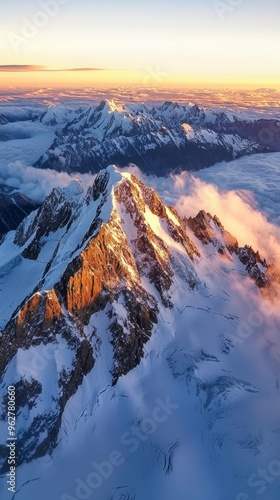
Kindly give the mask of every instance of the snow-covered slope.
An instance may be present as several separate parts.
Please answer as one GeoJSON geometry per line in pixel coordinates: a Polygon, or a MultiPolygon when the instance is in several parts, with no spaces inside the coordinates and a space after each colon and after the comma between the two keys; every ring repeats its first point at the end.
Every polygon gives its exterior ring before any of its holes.
{"type": "MultiPolygon", "coordinates": [[[[54,190],[39,209],[22,223],[16,231],[8,234],[0,246],[1,392],[6,395],[7,386],[15,385],[17,395],[17,444],[18,468],[16,500],[35,498],[61,500],[88,498],[123,500],[128,499],[228,500],[244,492],[250,497],[263,487],[270,500],[278,499],[279,487],[276,480],[256,485],[250,478],[261,467],[269,468],[273,460],[279,460],[279,317],[270,297],[276,299],[279,276],[276,269],[249,246],[239,247],[237,239],[225,230],[218,219],[203,211],[190,219],[182,219],[172,207],[165,206],[157,194],[128,173],[110,167],[99,174],[90,188],[86,191],[79,181],[73,181],[68,188],[54,190]]],[[[7,471],[5,404],[5,396],[1,408],[1,466],[3,474],[7,471]]],[[[9,498],[5,486],[0,499],[9,498]]]]}
{"type": "Polygon", "coordinates": [[[278,120],[248,120],[228,112],[215,112],[193,105],[181,105],[171,102],[167,102],[154,106],[139,103],[120,106],[109,100],[75,111],[57,107],[48,109],[38,120],[51,126],[60,124],[54,142],[35,164],[39,167],[51,168],[61,171],[97,172],[111,162],[123,167],[131,163],[137,164],[144,172],[159,175],[165,175],[177,169],[195,170],[212,165],[220,161],[229,161],[244,155],[262,152],[280,151],[279,124],[278,120]]]}

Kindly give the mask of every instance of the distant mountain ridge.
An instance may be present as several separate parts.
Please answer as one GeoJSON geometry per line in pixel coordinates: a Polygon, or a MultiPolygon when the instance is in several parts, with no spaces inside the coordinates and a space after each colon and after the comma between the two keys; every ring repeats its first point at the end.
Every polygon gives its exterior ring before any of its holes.
{"type": "Polygon", "coordinates": [[[264,152],[280,151],[280,122],[276,120],[261,119],[255,120],[246,120],[229,112],[214,112],[195,105],[180,105],[169,101],[155,106],[140,103],[121,106],[107,100],[86,108],[74,109],[51,106],[37,119],[48,126],[59,126],[56,138],[49,150],[44,153],[34,166],[42,168],[51,168],[59,171],[76,172],[97,172],[111,163],[123,167],[131,163],[136,164],[146,173],[164,176],[175,170],[195,170],[210,166],[221,161],[230,161],[241,156],[264,152]]]}

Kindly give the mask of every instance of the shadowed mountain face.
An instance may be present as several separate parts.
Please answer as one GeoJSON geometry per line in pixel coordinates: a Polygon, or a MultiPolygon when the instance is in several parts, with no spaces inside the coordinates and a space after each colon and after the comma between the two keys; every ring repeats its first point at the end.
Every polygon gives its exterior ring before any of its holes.
{"type": "MultiPolygon", "coordinates": [[[[78,412],[81,427],[83,409],[94,403],[97,393],[117,389],[136,368],[142,369],[151,342],[169,366],[167,373],[174,379],[183,378],[187,384],[193,383],[196,387],[198,401],[205,404],[201,414],[211,408],[213,423],[221,409],[227,407],[227,395],[238,390],[244,399],[260,390],[230,370],[224,373],[231,352],[235,353],[234,330],[241,321],[239,307],[235,302],[241,291],[235,289],[237,283],[246,290],[248,280],[257,297],[259,288],[268,292],[273,286],[273,276],[267,263],[249,246],[240,249],[237,239],[227,232],[218,219],[203,211],[193,218],[182,220],[174,208],[166,206],[155,192],[127,173],[121,173],[113,166],[98,174],[93,185],[85,192],[79,181],[73,181],[67,189],[54,189],[39,209],[27,217],[16,230],[5,237],[0,246],[1,307],[0,368],[3,395],[13,376],[17,394],[18,465],[54,452],[61,439],[67,409],[76,414],[74,396],[88,387],[78,412]],[[207,333],[207,326],[192,324],[194,311],[210,317],[213,324],[208,336],[210,355],[196,346],[196,354],[182,350],[181,344],[186,328],[192,338],[192,327],[199,343],[200,328],[207,333]],[[205,364],[212,374],[209,382],[199,372],[200,363],[205,364]],[[161,334],[171,343],[166,351],[161,345],[161,334]],[[87,386],[88,377],[93,377],[93,385],[87,386]]],[[[2,472],[6,472],[5,445],[1,442],[2,472]]],[[[5,413],[5,397],[0,413],[5,413]]]]}
{"type": "Polygon", "coordinates": [[[121,107],[110,101],[102,101],[99,105],[72,112],[63,108],[50,107],[37,119],[49,127],[59,126],[56,137],[52,145],[41,157],[34,166],[70,172],[97,172],[111,163],[122,167],[132,163],[136,164],[146,173],[152,173],[158,176],[164,176],[174,171],[201,169],[222,161],[229,161],[242,156],[263,152],[280,151],[280,132],[279,121],[262,119],[258,120],[247,120],[231,113],[215,112],[194,106],[181,105],[169,102],[154,107],[143,104],[132,104],[121,107]]]}

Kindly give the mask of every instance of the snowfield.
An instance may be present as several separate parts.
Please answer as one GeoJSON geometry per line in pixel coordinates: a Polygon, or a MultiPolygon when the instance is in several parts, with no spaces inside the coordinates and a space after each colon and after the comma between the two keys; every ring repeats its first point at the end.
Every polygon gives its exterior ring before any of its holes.
{"type": "MultiPolygon", "coordinates": [[[[130,174],[111,167],[97,179],[96,189],[87,191],[78,180],[67,188],[54,191],[42,207],[46,214],[49,206],[54,207],[52,224],[56,224],[56,216],[63,212],[65,206],[70,207],[71,214],[68,223],[46,236],[39,237],[38,227],[45,221],[32,214],[25,221],[16,241],[12,231],[2,243],[1,277],[3,326],[23,299],[23,291],[20,287],[15,291],[12,284],[28,282],[30,290],[25,290],[27,297],[38,282],[53,301],[55,283],[59,282],[68,264],[85,250],[90,240],[94,242],[98,232],[113,220],[111,234],[103,253],[112,250],[128,257],[131,251],[140,269],[124,267],[130,275],[129,288],[139,282],[146,294],[154,297],[158,312],[151,336],[144,345],[144,354],[138,365],[112,383],[112,317],[122,326],[124,337],[131,335],[130,316],[122,294],[115,296],[115,300],[92,314],[82,336],[93,344],[95,363],[64,407],[55,450],[18,468],[16,500],[96,500],[144,500],[153,498],[163,500],[253,500],[258,497],[273,500],[279,499],[280,471],[279,385],[280,379],[279,302],[271,303],[260,291],[235,253],[230,253],[224,246],[227,237],[213,219],[209,219],[210,242],[205,245],[188,227],[187,234],[191,241],[187,252],[177,233],[183,227],[181,218],[170,209],[165,210],[152,193],[139,185],[130,174]],[[139,231],[149,230],[155,259],[163,262],[162,271],[152,277],[145,272],[154,261],[142,260],[148,248],[138,246],[139,231]],[[172,278],[170,288],[163,292],[157,285],[161,272],[164,280],[170,271],[172,278]],[[27,250],[33,238],[38,239],[38,257],[31,261],[27,250]],[[90,225],[98,217],[101,225],[96,233],[89,233],[90,225]],[[126,248],[120,237],[118,226],[127,237],[126,248]],[[133,189],[134,196],[130,198],[128,189],[133,189]]],[[[1,390],[5,392],[7,386],[23,379],[30,384],[36,381],[43,389],[29,409],[27,403],[23,405],[18,420],[18,433],[36,416],[55,409],[61,388],[59,374],[69,374],[75,362],[75,351],[66,347],[65,336],[52,329],[57,341],[35,342],[31,347],[19,349],[4,373],[1,390]]],[[[155,178],[167,200],[174,197],[177,188],[179,208],[190,199],[185,191],[188,182],[180,176],[174,182],[174,190],[155,178]]],[[[11,498],[6,489],[3,475],[1,499],[11,498]]],[[[5,439],[6,430],[4,418],[0,428],[1,441],[5,439]]],[[[73,324],[73,315],[64,310],[65,319],[73,324]]],[[[47,437],[46,429],[42,428],[41,442],[47,437]]],[[[259,269],[263,273],[266,267],[260,262],[259,269]]],[[[188,194],[193,197],[193,184],[188,194]]]]}

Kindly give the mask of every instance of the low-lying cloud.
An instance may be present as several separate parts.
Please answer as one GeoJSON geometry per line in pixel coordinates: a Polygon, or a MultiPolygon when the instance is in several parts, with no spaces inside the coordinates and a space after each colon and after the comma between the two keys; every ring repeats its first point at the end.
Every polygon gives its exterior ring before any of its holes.
{"type": "Polygon", "coordinates": [[[17,162],[9,164],[9,165],[0,169],[0,184],[14,189],[15,191],[19,191],[29,197],[33,200],[41,203],[49,193],[56,187],[66,187],[74,178],[79,177],[79,178],[85,186],[89,185],[94,181],[94,176],[90,174],[76,174],[70,175],[65,172],[58,172],[48,169],[43,170],[28,166],[18,160],[17,162]]]}
{"type": "MultiPolygon", "coordinates": [[[[268,221],[266,216],[256,202],[253,193],[248,190],[237,191],[233,190],[223,190],[214,185],[204,181],[187,172],[167,178],[158,178],[151,176],[145,176],[134,164],[124,169],[130,172],[145,183],[157,191],[166,204],[174,205],[181,216],[193,217],[202,209],[218,217],[226,229],[237,238],[240,246],[248,244],[260,252],[261,256],[269,261],[280,262],[280,227],[268,221]]],[[[38,202],[42,202],[54,187],[66,187],[74,178],[79,177],[85,186],[91,185],[95,177],[90,174],[69,174],[65,172],[58,172],[49,169],[43,170],[28,166],[18,161],[0,169],[0,184],[21,192],[38,202]]]]}

